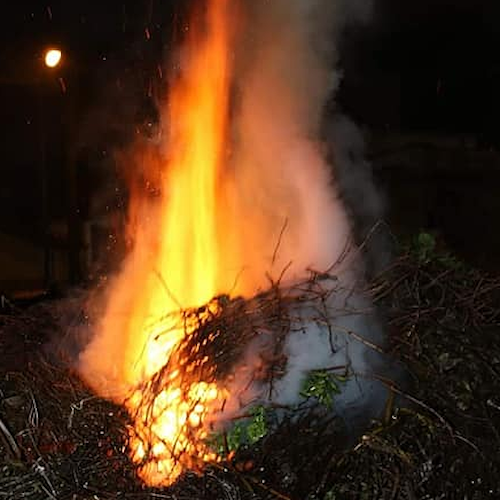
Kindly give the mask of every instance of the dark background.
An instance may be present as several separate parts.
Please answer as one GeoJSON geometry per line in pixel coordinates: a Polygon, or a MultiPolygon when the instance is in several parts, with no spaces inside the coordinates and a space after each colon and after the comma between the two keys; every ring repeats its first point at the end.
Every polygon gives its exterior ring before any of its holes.
{"type": "Polygon", "coordinates": [[[491,0],[468,1],[460,0],[424,0],[400,2],[393,0],[378,0],[376,4],[374,19],[370,26],[351,29],[342,52],[345,77],[342,99],[350,113],[358,120],[374,126],[389,126],[407,129],[448,131],[495,135],[496,117],[500,108],[500,100],[497,89],[500,82],[500,32],[497,25],[500,20],[500,4],[491,0]]]}
{"type": "MultiPolygon", "coordinates": [[[[161,64],[175,35],[174,26],[183,26],[179,18],[183,1],[138,0],[134,1],[107,0],[98,6],[82,1],[45,1],[6,2],[0,15],[0,121],[2,125],[0,187],[0,257],[4,266],[14,263],[8,277],[0,279],[0,290],[35,286],[36,280],[20,270],[31,257],[29,247],[42,247],[63,256],[81,247],[78,237],[81,221],[89,217],[89,194],[112,187],[113,197],[103,197],[101,209],[112,211],[124,204],[126,195],[117,181],[113,150],[129,141],[134,134],[148,134],[156,118],[152,99],[161,76],[161,64]],[[62,46],[64,59],[60,69],[52,72],[42,65],[43,50],[52,45],[62,46]]],[[[477,265],[489,268],[497,267],[496,215],[500,206],[496,202],[499,175],[500,57],[500,2],[481,0],[376,0],[373,19],[368,25],[350,25],[341,41],[341,66],[345,74],[337,97],[338,106],[364,128],[377,179],[389,197],[389,218],[396,230],[410,233],[426,227],[443,234],[446,243],[477,265]]],[[[77,255],[69,258],[69,276],[64,269],[57,279],[81,279],[77,255]]],[[[40,265],[51,270],[45,281],[56,280],[55,264],[45,257],[40,265]]]]}

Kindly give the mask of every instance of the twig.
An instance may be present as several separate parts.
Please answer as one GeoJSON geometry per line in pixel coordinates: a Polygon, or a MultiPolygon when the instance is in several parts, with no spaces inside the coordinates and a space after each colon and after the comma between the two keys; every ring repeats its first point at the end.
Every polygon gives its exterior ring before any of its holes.
{"type": "Polygon", "coordinates": [[[70,408],[72,409],[68,418],[67,429],[70,430],[72,429],[74,415],[75,411],[81,411],[83,408],[84,403],[96,399],[96,397],[94,396],[93,396],[81,399],[78,403],[71,403],[70,408]]]}
{"type": "Polygon", "coordinates": [[[21,459],[21,452],[14,438],[10,432],[7,426],[0,417],[0,436],[2,436],[3,440],[6,445],[7,451],[11,454],[12,458],[19,460],[21,459]]]}
{"type": "Polygon", "coordinates": [[[274,249],[272,257],[271,266],[273,266],[276,260],[279,249],[281,245],[282,239],[283,236],[288,224],[288,218],[285,218],[284,224],[283,225],[280,231],[277,243],[274,249]]]}
{"type": "Polygon", "coordinates": [[[276,497],[281,499],[282,500],[292,500],[292,498],[281,493],[271,487],[269,487],[262,483],[260,481],[253,477],[249,476],[248,479],[253,483],[258,486],[262,489],[269,492],[270,493],[276,497]]]}
{"type": "Polygon", "coordinates": [[[168,286],[165,280],[159,271],[155,270],[154,271],[154,272],[164,288],[168,296],[174,301],[180,311],[184,309],[180,302],[178,300],[168,286]]]}
{"type": "Polygon", "coordinates": [[[455,433],[454,436],[468,445],[475,451],[481,455],[483,455],[483,454],[476,445],[466,438],[457,433],[455,433]]]}
{"type": "Polygon", "coordinates": [[[342,325],[332,324],[333,329],[337,329],[347,334],[368,347],[382,354],[386,354],[383,348],[365,338],[351,330],[341,326],[342,325]]]}
{"type": "Polygon", "coordinates": [[[378,375],[372,374],[364,374],[365,378],[370,378],[378,380],[385,385],[390,389],[401,396],[423,408],[434,415],[445,427],[448,431],[454,441],[455,435],[451,426],[438,412],[428,405],[422,401],[400,389],[394,382],[384,377],[378,375]]]}

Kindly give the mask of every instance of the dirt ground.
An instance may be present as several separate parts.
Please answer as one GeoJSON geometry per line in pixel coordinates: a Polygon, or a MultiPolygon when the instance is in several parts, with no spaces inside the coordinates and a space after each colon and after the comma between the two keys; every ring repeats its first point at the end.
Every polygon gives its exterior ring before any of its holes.
{"type": "Polygon", "coordinates": [[[384,314],[391,341],[391,354],[407,366],[411,381],[407,387],[393,386],[394,401],[387,401],[385,413],[352,442],[346,446],[345,434],[334,418],[313,418],[312,413],[284,421],[251,445],[242,445],[230,459],[207,467],[202,474],[187,473],[172,488],[145,488],[135,475],[135,468],[126,455],[128,417],[122,409],[93,395],[64,361],[47,355],[46,343],[61,326],[57,303],[44,300],[29,307],[5,304],[0,315],[0,498],[40,500],[47,499],[229,499],[329,500],[340,499],[500,499],[500,401],[498,395],[500,375],[500,279],[465,265],[449,254],[439,253],[425,237],[402,255],[390,270],[372,284],[371,293],[384,314]]]}

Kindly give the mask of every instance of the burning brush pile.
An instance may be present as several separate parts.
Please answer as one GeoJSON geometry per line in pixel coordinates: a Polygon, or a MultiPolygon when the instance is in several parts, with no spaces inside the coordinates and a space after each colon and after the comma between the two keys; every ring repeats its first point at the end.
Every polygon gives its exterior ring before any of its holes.
{"type": "Polygon", "coordinates": [[[347,379],[336,409],[350,424],[367,417],[364,409],[380,399],[371,373],[381,361],[376,356],[384,337],[368,299],[360,290],[364,266],[359,252],[350,250],[353,230],[320,137],[324,106],[334,87],[336,54],[329,34],[342,14],[340,6],[324,2],[233,2],[226,0],[196,1],[189,28],[172,63],[168,95],[158,97],[163,135],[158,143],[131,145],[130,155],[137,182],[131,182],[127,234],[131,247],[119,273],[110,278],[91,337],[79,359],[79,372],[96,393],[126,407],[132,419],[130,453],[145,484],[169,486],[183,473],[222,459],[206,442],[256,406],[295,406],[305,399],[300,391],[308,372],[337,365],[347,379]],[[143,180],[158,193],[152,199],[143,188],[143,180]],[[349,376],[351,372],[363,374],[362,379],[349,376]]]}
{"type": "MultiPolygon", "coordinates": [[[[330,293],[329,276],[316,276],[292,290],[275,285],[266,293],[247,300],[220,296],[206,305],[163,320],[160,336],[173,327],[190,325],[185,337],[172,354],[172,360],[188,359],[174,378],[167,364],[140,388],[139,416],[92,393],[68,367],[43,352],[42,345],[65,336],[60,319],[67,328],[69,310],[77,323],[82,324],[78,303],[44,302],[27,309],[4,308],[0,317],[2,354],[0,421],[0,497],[11,499],[180,498],[201,499],[324,499],[339,498],[396,499],[419,498],[496,498],[500,493],[497,479],[500,469],[497,451],[500,425],[500,405],[496,388],[500,355],[499,318],[500,281],[462,265],[448,255],[418,250],[402,257],[368,289],[387,317],[392,355],[405,363],[413,381],[405,387],[385,379],[388,395],[382,399],[383,410],[357,434],[338,415],[346,382],[357,374],[337,364],[313,371],[300,387],[304,402],[294,407],[266,403],[286,371],[287,341],[290,326],[304,321],[289,311],[302,310],[304,302],[318,305],[314,320],[326,323],[324,304],[330,293]],[[254,410],[227,420],[225,427],[207,425],[208,436],[200,436],[197,418],[207,416],[196,408],[199,398],[195,391],[179,419],[185,423],[178,442],[159,441],[155,421],[163,398],[179,390],[188,395],[194,380],[206,380],[203,391],[224,391],[220,381],[230,382],[246,346],[264,337],[270,359],[261,365],[269,370],[252,372],[254,410]],[[171,449],[168,459],[186,469],[169,488],[143,485],[144,467],[159,459],[166,448],[171,449]],[[137,439],[143,448],[139,457],[127,454],[128,449],[140,450],[137,439]],[[20,366],[19,353],[23,351],[26,365],[20,366]],[[240,343],[230,336],[238,334],[240,343]]],[[[225,412],[223,397],[218,402],[217,412],[225,412]]],[[[205,397],[202,404],[207,407],[216,399],[205,397]]],[[[241,396],[248,396],[249,387],[241,387],[241,396]]],[[[248,408],[246,397],[240,403],[248,408]]]]}
{"type": "MultiPolygon", "coordinates": [[[[68,369],[54,367],[33,354],[26,369],[2,371],[0,429],[5,457],[0,465],[0,497],[37,499],[162,498],[216,499],[261,498],[299,499],[370,498],[412,498],[429,492],[442,499],[443,473],[463,482],[473,456],[481,491],[495,491],[483,467],[498,436],[497,400],[482,391],[476,404],[477,373],[471,378],[468,369],[484,357],[473,339],[467,352],[448,345],[451,337],[476,339],[470,329],[499,321],[493,302],[499,282],[460,270],[452,261],[439,258],[433,268],[432,245],[423,246],[421,253],[401,260],[382,280],[368,287],[365,276],[367,244],[357,247],[350,242],[366,237],[355,218],[379,218],[368,172],[361,172],[339,142],[328,152],[322,133],[324,108],[337,84],[335,40],[330,30],[338,31],[358,3],[315,0],[202,0],[194,3],[194,12],[179,49],[169,61],[168,95],[158,96],[162,133],[160,141],[133,145],[126,155],[130,193],[126,234],[130,249],[117,274],[106,279],[106,287],[83,306],[77,302],[79,325],[58,336],[74,342],[80,333],[85,337],[68,369]],[[413,396],[404,387],[402,370],[388,354],[389,339],[404,362],[426,385],[413,396]],[[396,332],[391,340],[375,309],[385,309],[396,332]],[[488,425],[488,448],[481,448],[476,430],[479,421],[482,431],[488,425]],[[445,375],[463,367],[463,384],[445,375]],[[413,404],[413,409],[396,410],[396,401],[413,404]],[[379,423],[358,440],[374,418],[379,423]],[[453,399],[449,398],[444,387],[453,387],[453,399]]],[[[0,344],[13,345],[52,329],[51,338],[64,328],[59,312],[73,309],[65,302],[3,314],[0,344]]],[[[498,368],[492,364],[481,372],[489,388],[498,368]]],[[[465,483],[460,493],[472,491],[465,483]]]]}
{"type": "MultiPolygon", "coordinates": [[[[131,436],[134,458],[148,482],[159,485],[173,481],[185,470],[201,469],[205,462],[217,462],[222,458],[210,448],[210,441],[228,431],[232,437],[234,422],[244,421],[258,409],[262,414],[272,412],[277,423],[288,414],[312,410],[305,400],[315,395],[314,376],[317,384],[334,384],[322,390],[322,397],[330,398],[329,390],[336,389],[334,377],[343,390],[336,398],[336,416],[343,415],[352,427],[361,407],[366,421],[375,408],[368,408],[368,400],[380,396],[372,380],[364,381],[373,376],[369,362],[377,355],[382,359],[383,349],[348,327],[363,324],[352,319],[366,318],[370,311],[355,309],[347,292],[342,289],[335,275],[314,273],[308,280],[289,287],[273,284],[267,291],[249,299],[218,296],[203,306],[170,313],[151,326],[155,336],[151,341],[160,343],[163,336],[169,338],[183,332],[182,339],[170,350],[167,363],[149,379],[139,385],[125,403],[135,420],[135,428],[131,436]]],[[[225,457],[233,451],[226,441],[217,446],[225,457]]],[[[320,413],[331,416],[331,400],[320,413]]],[[[386,372],[390,363],[386,359],[386,372]]],[[[237,431],[244,431],[240,424],[237,431]]]]}

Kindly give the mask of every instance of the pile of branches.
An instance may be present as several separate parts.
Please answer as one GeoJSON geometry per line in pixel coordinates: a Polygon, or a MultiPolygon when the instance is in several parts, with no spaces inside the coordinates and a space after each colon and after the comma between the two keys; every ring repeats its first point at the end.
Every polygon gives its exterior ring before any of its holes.
{"type": "Polygon", "coordinates": [[[159,394],[174,368],[179,372],[179,377],[186,380],[180,383],[187,391],[193,380],[212,382],[224,381],[244,359],[244,354],[252,342],[259,340],[259,356],[266,358],[262,365],[265,372],[257,374],[262,384],[272,385],[274,379],[282,372],[287,360],[284,351],[285,341],[290,332],[305,328],[308,322],[313,321],[333,328],[334,314],[340,311],[333,311],[329,302],[332,296],[341,294],[345,297],[348,293],[333,274],[311,272],[310,277],[302,282],[287,286],[272,282],[267,290],[249,299],[224,295],[218,296],[202,307],[175,311],[154,322],[152,329],[155,333],[154,341],[161,343],[161,337],[166,337],[179,331],[184,332],[184,337],[171,354],[166,365],[147,382],[143,392],[151,395],[152,399],[159,394]]]}
{"type": "MultiPolygon", "coordinates": [[[[500,402],[497,389],[500,378],[500,280],[436,255],[430,258],[410,252],[400,257],[386,273],[370,285],[369,291],[385,315],[393,354],[407,365],[412,384],[407,389],[393,388],[400,404],[388,400],[384,416],[373,424],[354,446],[342,447],[342,433],[332,420],[314,421],[308,416],[283,421],[279,427],[252,446],[244,446],[225,463],[208,466],[203,475],[187,473],[170,489],[147,489],[136,479],[136,470],[126,454],[129,418],[122,409],[93,395],[67,366],[55,365],[36,352],[20,367],[7,366],[0,360],[0,498],[40,500],[49,498],[78,500],[127,498],[142,499],[273,499],[290,500],[468,498],[499,498],[500,402]]],[[[203,310],[185,311],[185,318],[196,333],[186,338],[179,352],[194,354],[199,343],[215,361],[217,374],[200,364],[200,374],[223,379],[246,345],[264,332],[270,318],[277,320],[272,328],[277,367],[290,319],[280,311],[287,301],[301,298],[277,286],[250,301],[218,297],[203,310]]],[[[39,329],[35,328],[38,318],[29,310],[0,315],[0,345],[18,341],[34,347],[44,343],[39,333],[47,331],[47,317],[39,329]],[[12,336],[18,324],[18,340],[12,336]]],[[[318,293],[316,300],[320,305],[322,293],[333,288],[322,286],[322,276],[315,276],[306,293],[318,293]]],[[[58,319],[54,318],[53,329],[61,328],[58,319]]]]}
{"type": "MultiPolygon", "coordinates": [[[[190,424],[191,417],[198,418],[197,408],[210,406],[208,413],[217,420],[230,398],[230,419],[234,421],[247,420],[257,404],[269,400],[273,392],[274,382],[284,374],[287,361],[285,345],[289,335],[297,330],[307,334],[307,327],[313,322],[321,324],[330,335],[330,347],[335,353],[334,325],[335,313],[353,314],[344,307],[341,311],[333,310],[332,298],[353,294],[352,290],[345,290],[339,279],[332,274],[311,272],[310,276],[304,281],[287,286],[270,281],[269,289],[249,299],[225,295],[217,296],[201,307],[174,311],[150,324],[149,340],[157,348],[182,334],[182,338],[168,354],[166,364],[149,379],[140,384],[131,396],[135,410],[131,416],[140,423],[137,435],[143,451],[142,467],[156,466],[154,449],[158,442],[162,443],[177,467],[202,470],[205,464],[197,458],[205,454],[207,446],[205,442],[194,445],[199,439],[199,429],[190,424]],[[186,417],[183,424],[179,422],[178,436],[174,439],[159,435],[151,429],[162,428],[163,411],[159,408],[167,396],[166,390],[177,391],[184,396],[182,411],[186,417]],[[204,400],[210,388],[219,387],[219,394],[215,401],[204,400]],[[192,389],[201,382],[205,388],[199,392],[192,389]],[[189,436],[188,440],[179,436],[189,436]]],[[[209,431],[213,439],[217,440],[220,429],[211,424],[209,431]]],[[[226,456],[232,451],[227,445],[223,451],[226,456]]],[[[222,436],[224,443],[228,440],[227,436],[222,436]]],[[[229,418],[225,412],[223,420],[229,418]]]]}

